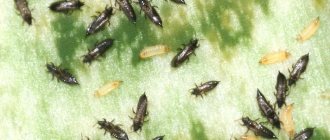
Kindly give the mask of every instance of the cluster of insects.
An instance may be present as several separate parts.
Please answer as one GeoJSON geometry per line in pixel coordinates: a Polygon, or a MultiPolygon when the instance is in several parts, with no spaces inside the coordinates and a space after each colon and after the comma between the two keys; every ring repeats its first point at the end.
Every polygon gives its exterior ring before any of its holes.
{"type": "MultiPolygon", "coordinates": [[[[288,59],[291,55],[289,52],[285,51],[277,51],[279,52],[274,52],[265,54],[260,60],[259,63],[265,65],[277,63],[282,62],[288,59]]],[[[309,39],[315,34],[318,29],[320,25],[320,19],[321,18],[317,17],[307,26],[299,33],[296,39],[298,41],[302,43],[303,42],[309,39]]]]}
{"type": "MultiPolygon", "coordinates": [[[[287,133],[290,139],[297,140],[306,140],[312,137],[314,128],[307,128],[298,133],[295,132],[292,114],[293,104],[287,105],[285,101],[287,96],[289,95],[288,91],[290,87],[296,84],[299,79],[301,79],[301,75],[305,72],[309,61],[309,52],[299,58],[297,62],[292,66],[292,71],[288,70],[290,74],[288,80],[282,72],[278,72],[276,85],[275,86],[276,91],[274,95],[277,99],[273,107],[260,91],[258,88],[257,93],[257,102],[262,115],[267,118],[268,122],[273,125],[273,127],[280,129],[284,129],[287,133]],[[278,116],[275,110],[277,104],[278,108],[282,108],[284,104],[285,106],[281,112],[278,116]]],[[[272,139],[277,139],[274,133],[269,129],[256,121],[251,120],[247,117],[243,117],[242,120],[244,126],[253,131],[256,136],[261,136],[265,138],[272,139]]],[[[268,53],[260,59],[259,63],[264,65],[277,63],[284,61],[292,55],[286,51],[280,51],[278,52],[268,53]]],[[[296,41],[303,42],[311,38],[316,32],[320,25],[320,17],[316,17],[298,36],[296,41]]],[[[258,139],[252,136],[245,135],[240,138],[243,139],[258,139]]]]}
{"type": "MultiPolygon", "coordinates": [[[[84,7],[84,3],[79,0],[63,0],[61,1],[57,1],[52,3],[49,7],[49,9],[55,12],[63,13],[67,13],[75,11],[75,10],[79,10],[83,5],[84,7]]],[[[86,33],[86,36],[96,33],[104,27],[105,23],[109,21],[111,16],[113,13],[113,8],[111,7],[107,8],[107,6],[104,11],[99,14],[96,18],[89,26],[86,33]]],[[[138,0],[138,4],[147,17],[156,25],[160,27],[163,27],[162,20],[159,14],[156,10],[157,9],[154,8],[158,6],[152,6],[149,0],[138,0]]],[[[132,6],[131,2],[128,0],[115,0],[115,3],[119,5],[119,8],[132,23],[135,23],[137,18],[133,7],[132,6]]],[[[27,0],[14,0],[17,9],[20,13],[24,21],[30,25],[32,25],[32,19],[31,10],[29,9],[27,0]]],[[[185,4],[185,0],[170,0],[178,4],[185,4]]]]}
{"type": "MultiPolygon", "coordinates": [[[[88,26],[86,32],[86,37],[96,33],[104,29],[105,25],[110,22],[110,19],[113,14],[113,7],[107,7],[97,16],[93,16],[96,18],[88,26]]],[[[106,53],[113,45],[114,39],[106,39],[94,45],[96,46],[90,50],[88,50],[87,54],[83,55],[83,59],[82,62],[91,64],[95,60],[106,53]]],[[[63,13],[67,14],[76,10],[80,10],[85,4],[78,0],[63,0],[61,1],[57,1],[50,4],[49,9],[54,12],[63,13]]],[[[194,51],[198,46],[198,39],[192,39],[189,43],[184,45],[185,47],[175,56],[171,62],[171,67],[177,67],[187,60],[194,51]]],[[[138,3],[142,10],[145,14],[154,24],[163,28],[163,24],[160,16],[155,8],[157,6],[152,6],[148,0],[138,0],[138,3]]],[[[150,47],[143,49],[140,53],[140,58],[143,59],[162,54],[169,52],[169,47],[162,45],[155,45],[157,46],[150,47]]],[[[115,0],[116,4],[118,4],[120,9],[126,16],[131,22],[136,23],[136,15],[134,10],[129,0],[115,0]]],[[[15,0],[16,7],[20,13],[24,21],[26,21],[30,26],[32,23],[32,16],[30,11],[26,0],[15,0]]],[[[77,83],[76,78],[66,71],[65,70],[65,74],[56,74],[55,71],[50,71],[51,73],[63,82],[71,84],[71,83],[64,79],[68,77],[65,75],[70,75],[77,83]]],[[[170,0],[173,2],[180,4],[185,4],[185,0],[170,0]]]]}
{"type": "MultiPolygon", "coordinates": [[[[148,104],[148,100],[146,95],[145,93],[140,96],[137,106],[136,111],[132,110],[135,115],[134,117],[130,117],[133,121],[132,128],[134,132],[137,132],[139,129],[141,132],[142,128],[142,127],[148,114],[147,108],[148,104]]],[[[111,136],[119,140],[127,140],[129,139],[127,134],[121,127],[120,129],[120,125],[114,125],[112,120],[111,122],[105,120],[104,118],[103,121],[98,121],[97,123],[100,127],[98,128],[103,129],[104,129],[105,133],[104,134],[108,133],[107,132],[111,134],[111,136]]],[[[158,136],[152,139],[155,140],[161,140],[163,139],[165,135],[161,135],[163,136],[158,136]]]]}
{"type": "MultiPolygon", "coordinates": [[[[305,71],[307,67],[309,59],[309,54],[305,54],[299,58],[297,62],[292,67],[288,80],[283,73],[278,72],[277,80],[275,88],[276,103],[279,108],[285,107],[279,115],[276,113],[275,104],[273,107],[258,88],[256,99],[261,113],[274,128],[283,129],[288,133],[289,137],[295,140],[306,140],[312,136],[314,128],[307,128],[296,134],[294,128],[292,114],[293,104],[287,105],[285,101],[288,94],[289,87],[295,85],[305,71]]],[[[114,7],[105,7],[104,11],[100,12],[88,26],[86,30],[86,37],[95,34],[105,28],[106,24],[109,23],[111,18],[114,14],[114,7]]],[[[145,92],[139,99],[136,110],[132,110],[135,116],[130,118],[133,120],[132,128],[134,132],[142,131],[142,127],[148,114],[148,100],[145,92]]],[[[180,49],[170,62],[171,67],[176,68],[188,61],[190,57],[200,45],[198,39],[193,38],[180,49]]],[[[83,56],[82,62],[90,64],[108,51],[114,45],[114,39],[109,38],[99,42],[83,56]]],[[[79,85],[77,78],[67,70],[50,62],[46,66],[49,73],[60,81],[72,85],[79,85]]],[[[276,135],[268,128],[255,120],[252,120],[248,117],[241,117],[243,124],[249,130],[253,131],[255,135],[270,139],[277,139],[276,135]]],[[[52,3],[49,7],[50,11],[66,14],[80,9],[85,4],[78,0],[64,0],[52,3]]],[[[105,119],[97,122],[99,128],[105,130],[104,134],[109,133],[113,137],[119,140],[128,140],[128,134],[119,125],[115,125],[113,121],[108,121],[105,119]]],[[[161,17],[154,6],[147,0],[138,0],[138,5],[152,23],[162,28],[163,24],[161,17]]],[[[164,54],[170,51],[169,47],[165,45],[155,45],[155,46],[144,48],[140,53],[140,58],[144,59],[159,55],[164,54]]],[[[259,62],[261,64],[271,64],[281,62],[287,59],[291,54],[286,51],[280,51],[278,52],[266,54],[259,62]]],[[[116,3],[131,23],[136,23],[137,17],[133,8],[129,0],[115,0],[116,3]]],[[[216,88],[220,81],[213,81],[202,83],[189,91],[193,95],[202,97],[212,90],[216,88]]],[[[320,19],[318,17],[298,35],[297,40],[301,42],[305,41],[312,37],[316,32],[320,25],[320,19]]],[[[23,19],[27,24],[32,25],[32,16],[26,0],[14,0],[16,7],[23,19]]],[[[107,83],[96,91],[93,95],[100,97],[105,95],[120,86],[123,81],[118,80],[107,83]]],[[[170,0],[178,4],[185,4],[185,0],[170,0]]],[[[254,139],[254,136],[245,135],[240,139],[254,139]]],[[[164,135],[153,138],[153,140],[162,140],[164,135]]]]}
{"type": "MultiPolygon", "coordinates": [[[[258,88],[257,93],[256,99],[261,113],[267,120],[272,126],[278,129],[281,129],[281,123],[283,129],[288,133],[289,137],[295,140],[305,140],[310,138],[313,134],[313,128],[307,128],[299,133],[295,134],[294,126],[292,116],[292,104],[287,106],[285,101],[288,94],[289,86],[291,86],[297,82],[305,71],[309,60],[309,54],[305,54],[299,58],[297,62],[292,66],[293,71],[290,71],[290,75],[288,80],[282,72],[278,72],[276,85],[275,86],[276,91],[275,93],[276,101],[273,107],[258,88]],[[275,108],[276,103],[279,109],[286,105],[285,109],[281,112],[280,116],[276,113],[275,108]]],[[[247,127],[248,129],[253,131],[255,135],[270,139],[277,139],[274,133],[268,128],[261,124],[256,121],[251,120],[249,117],[243,117],[242,119],[243,125],[247,127]]]]}

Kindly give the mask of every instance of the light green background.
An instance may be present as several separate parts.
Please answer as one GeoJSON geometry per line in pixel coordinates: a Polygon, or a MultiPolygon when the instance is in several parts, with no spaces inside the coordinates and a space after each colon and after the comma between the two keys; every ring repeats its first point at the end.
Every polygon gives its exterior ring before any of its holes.
{"type": "MultiPolygon", "coordinates": [[[[85,30],[97,11],[102,11],[106,4],[110,5],[109,0],[85,0],[85,5],[81,10],[68,15],[52,12],[47,8],[53,1],[28,0],[34,20],[31,27],[24,23],[15,8],[13,0],[3,1],[0,8],[0,138],[5,139],[27,139],[31,140],[44,139],[81,139],[81,134],[92,139],[112,139],[109,134],[104,136],[95,123],[103,118],[110,120],[115,119],[115,124],[121,124],[132,140],[149,139],[164,134],[166,139],[218,140],[238,137],[244,133],[246,128],[240,125],[239,119],[246,114],[253,119],[260,118],[265,121],[259,112],[255,97],[258,87],[272,104],[276,100],[273,95],[278,70],[288,76],[288,70],[302,54],[310,53],[310,61],[306,72],[302,75],[303,79],[298,81],[297,85],[291,88],[287,103],[294,103],[294,120],[297,132],[307,127],[316,127],[313,140],[330,139],[330,99],[322,99],[321,95],[330,96],[330,41],[329,37],[330,29],[330,2],[325,0],[186,0],[186,7],[162,0],[153,0],[152,5],[157,5],[165,27],[162,29],[154,25],[140,13],[138,5],[134,4],[138,19],[136,24],[131,24],[121,11],[117,10],[111,20],[111,24],[103,31],[85,39],[85,30]],[[135,134],[130,128],[132,122],[128,116],[133,116],[132,108],[135,108],[139,97],[144,91],[149,98],[149,121],[144,124],[141,132],[135,134]],[[89,65],[83,64],[81,56],[97,42],[109,37],[116,39],[113,48],[106,53],[106,57],[89,65]],[[170,62],[183,43],[187,43],[193,37],[200,38],[200,47],[196,51],[196,56],[191,56],[189,62],[176,69],[170,67],[170,62]],[[51,75],[46,72],[46,62],[53,62],[69,69],[79,80],[80,86],[70,86],[52,79],[51,75]],[[172,48],[172,52],[147,60],[140,60],[138,56],[140,50],[145,47],[164,43],[172,48]],[[280,50],[288,50],[292,55],[287,61],[278,64],[263,66],[257,62],[266,53],[280,50]],[[301,44],[295,40],[296,35],[318,15],[321,20],[321,25],[315,36],[301,44]],[[203,98],[196,98],[188,93],[195,84],[211,80],[220,80],[218,87],[203,98]],[[95,98],[92,93],[107,81],[120,80],[124,81],[121,87],[103,98],[95,98]]],[[[288,139],[285,133],[274,129],[274,133],[281,139],[288,139]]]]}

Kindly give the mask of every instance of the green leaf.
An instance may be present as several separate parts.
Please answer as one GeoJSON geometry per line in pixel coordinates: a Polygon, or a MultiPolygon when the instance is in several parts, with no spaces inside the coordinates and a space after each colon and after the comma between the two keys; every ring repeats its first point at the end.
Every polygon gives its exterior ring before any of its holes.
{"type": "MultiPolygon", "coordinates": [[[[111,24],[102,31],[85,39],[85,31],[97,11],[101,11],[111,2],[102,0],[84,1],[86,5],[81,10],[68,14],[54,13],[47,8],[52,1],[29,0],[29,6],[32,10],[33,22],[29,27],[22,19],[15,8],[14,1],[4,1],[0,6],[1,11],[0,16],[0,80],[0,137],[7,139],[80,139],[81,135],[96,139],[113,139],[109,134],[103,135],[104,131],[99,129],[95,122],[102,119],[115,120],[115,124],[122,124],[122,128],[128,133],[130,139],[149,139],[164,134],[166,139],[188,139],[197,140],[228,139],[242,135],[247,129],[238,120],[243,116],[248,116],[254,119],[260,118],[260,121],[266,121],[259,111],[255,98],[258,87],[272,104],[275,100],[273,94],[278,71],[282,72],[288,77],[291,67],[302,54],[310,53],[310,60],[306,71],[296,85],[290,88],[287,103],[295,103],[293,114],[297,132],[307,127],[316,127],[312,140],[330,139],[330,99],[330,74],[330,51],[328,35],[330,33],[329,2],[325,0],[289,0],[243,0],[239,1],[225,0],[186,0],[187,5],[177,5],[170,1],[156,0],[152,1],[162,17],[164,28],[159,28],[137,11],[141,8],[133,3],[138,19],[136,24],[130,23],[119,9],[111,19],[111,24]],[[139,97],[146,91],[149,102],[149,115],[140,132],[134,133],[131,128],[132,120],[127,116],[133,116],[132,108],[136,107],[139,97]],[[89,65],[82,63],[82,56],[97,42],[107,38],[112,38],[116,40],[113,48],[108,51],[105,57],[89,65]],[[196,51],[196,56],[191,56],[189,61],[178,68],[172,68],[169,63],[183,43],[187,43],[191,38],[199,38],[200,47],[196,51]],[[70,70],[79,80],[80,86],[70,86],[52,79],[45,66],[46,62],[52,62],[70,70]],[[264,54],[285,49],[292,54],[290,58],[282,63],[270,65],[261,65],[257,62],[264,54]],[[172,49],[170,53],[145,60],[139,59],[139,52],[145,47],[158,44],[168,45],[172,49]],[[188,92],[194,85],[211,80],[220,80],[218,87],[203,98],[194,97],[188,92]],[[319,16],[321,21],[320,27],[313,37],[303,43],[296,42],[295,38],[312,20],[319,16]],[[122,86],[102,98],[94,98],[93,93],[108,81],[123,80],[122,86]]],[[[269,128],[281,139],[288,139],[285,132],[274,129],[268,124],[264,124],[269,128]]]]}

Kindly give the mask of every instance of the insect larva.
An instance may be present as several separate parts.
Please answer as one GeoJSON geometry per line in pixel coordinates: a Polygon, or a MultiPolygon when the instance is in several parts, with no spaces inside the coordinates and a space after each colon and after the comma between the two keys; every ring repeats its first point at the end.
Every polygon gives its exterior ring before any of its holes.
{"type": "Polygon", "coordinates": [[[122,81],[113,81],[111,82],[110,82],[106,84],[97,90],[95,91],[94,96],[99,97],[106,95],[108,93],[113,90],[117,88],[121,85],[122,81]]]}
{"type": "Polygon", "coordinates": [[[275,52],[269,53],[265,55],[260,59],[259,63],[264,65],[277,63],[280,62],[281,62],[289,58],[291,54],[289,52],[285,51],[278,51],[280,52],[275,52]]]}
{"type": "Polygon", "coordinates": [[[300,42],[303,42],[309,39],[315,34],[318,29],[320,25],[320,18],[318,17],[315,19],[303,30],[302,31],[298,36],[296,40],[300,42]]]}
{"type": "Polygon", "coordinates": [[[258,137],[253,135],[245,135],[241,136],[239,140],[258,140],[258,137]]]}
{"type": "Polygon", "coordinates": [[[147,47],[143,49],[142,50],[140,53],[140,58],[143,59],[144,59],[158,55],[160,55],[166,53],[170,51],[170,48],[164,45],[157,45],[155,46],[147,47]]]}
{"type": "Polygon", "coordinates": [[[292,112],[293,108],[293,104],[291,104],[289,105],[284,107],[280,114],[280,119],[282,126],[282,127],[291,139],[295,134],[295,128],[293,120],[292,112]]]}

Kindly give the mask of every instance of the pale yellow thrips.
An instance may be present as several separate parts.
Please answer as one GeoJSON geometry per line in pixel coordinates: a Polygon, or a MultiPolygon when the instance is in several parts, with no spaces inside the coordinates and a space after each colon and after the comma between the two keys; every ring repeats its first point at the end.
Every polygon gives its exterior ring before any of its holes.
{"type": "Polygon", "coordinates": [[[292,111],[293,113],[293,104],[289,104],[291,105],[288,105],[282,108],[282,110],[280,114],[280,119],[282,126],[282,127],[286,133],[287,133],[290,138],[294,138],[293,137],[295,134],[295,128],[293,118],[292,111]]]}
{"type": "Polygon", "coordinates": [[[304,28],[298,36],[296,40],[300,42],[303,42],[309,39],[315,34],[318,29],[320,25],[320,18],[318,17],[312,21],[308,26],[304,28]]]}
{"type": "Polygon", "coordinates": [[[103,96],[107,94],[111,91],[117,88],[121,85],[122,81],[111,81],[113,82],[109,82],[97,90],[95,91],[94,96],[99,97],[103,96]]]}
{"type": "Polygon", "coordinates": [[[272,64],[276,63],[281,62],[289,58],[292,55],[289,52],[285,51],[277,51],[279,52],[275,52],[269,53],[265,55],[260,59],[259,63],[262,64],[266,65],[268,64],[272,64]]]}
{"type": "Polygon", "coordinates": [[[258,140],[258,137],[254,135],[244,135],[240,137],[240,140],[258,140]]]}
{"type": "Polygon", "coordinates": [[[170,51],[170,48],[164,45],[154,45],[156,46],[147,47],[141,50],[140,55],[139,55],[141,59],[145,59],[156,55],[160,55],[166,53],[170,51]]]}

